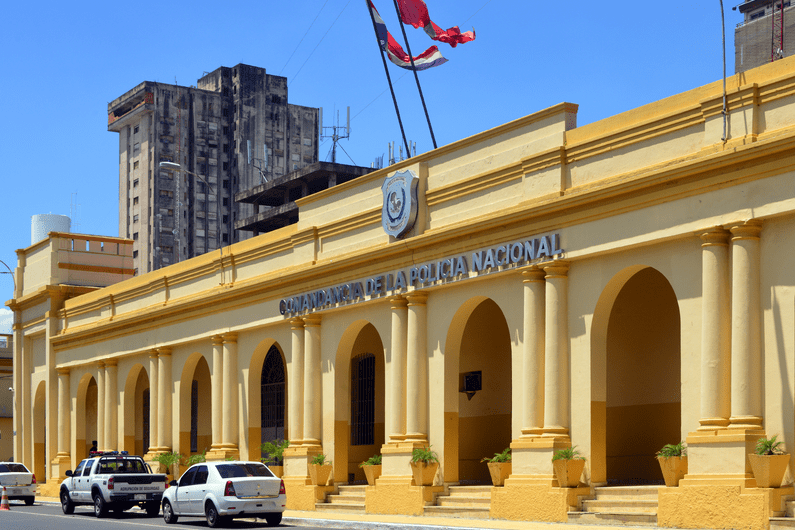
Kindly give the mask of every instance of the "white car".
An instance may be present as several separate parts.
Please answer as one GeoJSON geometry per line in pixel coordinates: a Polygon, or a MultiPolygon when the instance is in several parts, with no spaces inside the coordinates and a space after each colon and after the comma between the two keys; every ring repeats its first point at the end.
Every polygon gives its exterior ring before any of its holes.
{"type": "Polygon", "coordinates": [[[285,484],[260,462],[238,461],[219,461],[195,464],[186,471],[178,481],[172,481],[163,496],[162,505],[163,518],[166,523],[175,523],[181,516],[192,516],[205,517],[210,528],[222,526],[236,517],[255,517],[264,518],[269,526],[276,526],[280,524],[286,503],[285,484]]]}
{"type": "Polygon", "coordinates": [[[25,504],[29,506],[34,504],[37,486],[36,482],[35,475],[26,468],[23,464],[12,462],[0,462],[0,493],[5,486],[7,495],[9,500],[19,499],[24,500],[25,504]]]}

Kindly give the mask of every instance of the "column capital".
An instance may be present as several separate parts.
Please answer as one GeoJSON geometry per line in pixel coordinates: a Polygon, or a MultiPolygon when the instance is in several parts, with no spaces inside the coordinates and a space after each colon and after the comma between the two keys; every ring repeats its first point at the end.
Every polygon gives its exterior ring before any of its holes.
{"type": "Polygon", "coordinates": [[[743,239],[759,239],[761,234],[762,226],[761,220],[751,219],[744,222],[733,224],[730,228],[732,236],[732,241],[742,240],[743,239]]]}
{"type": "Polygon", "coordinates": [[[104,369],[105,365],[105,362],[103,361],[98,361],[97,364],[97,368],[101,370],[104,369]]]}
{"type": "Polygon", "coordinates": [[[171,347],[162,347],[157,349],[158,353],[160,357],[164,357],[171,356],[171,354],[173,350],[171,347]]]}
{"type": "Polygon", "coordinates": [[[70,374],[70,368],[68,367],[56,367],[56,371],[58,375],[62,375],[66,376],[70,374]]]}
{"type": "Polygon", "coordinates": [[[158,355],[158,350],[156,349],[153,349],[149,350],[149,358],[152,359],[157,359],[158,355]]]}
{"type": "Polygon", "coordinates": [[[407,298],[401,295],[397,295],[390,298],[389,299],[390,304],[392,309],[403,309],[407,307],[408,303],[407,298]]]}
{"type": "Polygon", "coordinates": [[[218,345],[222,344],[224,340],[222,335],[215,335],[211,337],[211,341],[213,345],[218,345]]]}
{"type": "Polygon", "coordinates": [[[421,291],[414,291],[406,294],[406,298],[409,306],[426,305],[428,297],[428,293],[421,291]]]}
{"type": "Polygon", "coordinates": [[[699,237],[702,239],[702,247],[717,246],[728,246],[731,233],[721,226],[715,226],[699,233],[699,237]]]}
{"type": "Polygon", "coordinates": [[[320,314],[310,314],[303,317],[304,322],[306,327],[320,327],[322,318],[320,314]]]}
{"type": "Polygon", "coordinates": [[[556,261],[545,263],[540,265],[546,274],[545,279],[556,278],[566,278],[570,267],[570,261],[557,260],[556,261]]]}
{"type": "Polygon", "coordinates": [[[225,333],[221,335],[221,336],[223,340],[224,344],[231,343],[235,343],[237,342],[238,334],[235,332],[228,332],[230,333],[225,333]]]}
{"type": "Polygon", "coordinates": [[[545,278],[545,271],[537,266],[532,267],[522,271],[523,283],[538,282],[543,282],[545,278]]]}
{"type": "Polygon", "coordinates": [[[289,321],[291,325],[291,329],[301,329],[303,328],[305,324],[304,320],[300,317],[296,317],[289,320],[289,321]]]}
{"type": "Polygon", "coordinates": [[[118,360],[116,359],[107,359],[105,362],[105,367],[108,368],[117,367],[118,363],[118,360]]]}

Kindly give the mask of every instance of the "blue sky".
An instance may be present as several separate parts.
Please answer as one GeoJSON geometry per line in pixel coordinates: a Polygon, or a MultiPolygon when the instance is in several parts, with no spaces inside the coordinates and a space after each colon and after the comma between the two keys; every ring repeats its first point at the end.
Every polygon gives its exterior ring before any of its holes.
{"type": "MultiPolygon", "coordinates": [[[[207,71],[243,63],[264,67],[270,74],[287,76],[290,103],[324,108],[326,126],[335,112],[351,106],[352,136],[342,142],[337,161],[368,166],[401,138],[365,0],[260,0],[219,2],[171,0],[137,4],[93,1],[13,2],[4,9],[1,43],[4,80],[0,85],[0,156],[4,199],[0,211],[0,260],[15,268],[16,250],[30,245],[30,216],[42,213],[70,214],[74,208],[73,232],[118,235],[118,135],[107,131],[107,103],[145,80],[192,85],[207,71]]],[[[464,31],[475,28],[477,40],[454,48],[438,44],[448,63],[419,74],[438,145],[444,145],[564,101],[579,104],[579,126],[718,80],[722,74],[720,1],[673,0],[669,2],[547,2],[504,0],[426,0],[432,20],[444,28],[457,25],[464,31]]],[[[418,153],[429,151],[432,145],[412,74],[389,64],[407,137],[416,142],[418,153]]],[[[725,4],[728,75],[734,72],[734,27],[742,19],[733,2],[725,4]]],[[[373,0],[392,33],[402,44],[402,36],[391,0],[373,0]]],[[[414,55],[433,44],[421,29],[406,27],[414,55]]],[[[12,298],[13,285],[10,275],[0,275],[0,303],[12,298]]],[[[0,333],[9,326],[6,309],[0,311],[0,333]]],[[[320,144],[321,159],[329,157],[330,141],[320,144]]]]}

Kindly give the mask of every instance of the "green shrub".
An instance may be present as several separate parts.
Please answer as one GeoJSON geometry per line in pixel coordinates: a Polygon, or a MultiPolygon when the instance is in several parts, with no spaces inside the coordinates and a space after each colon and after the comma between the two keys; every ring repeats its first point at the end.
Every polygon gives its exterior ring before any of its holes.
{"type": "Polygon", "coordinates": [[[562,449],[555,452],[552,459],[553,461],[558,460],[571,460],[576,459],[581,460],[585,460],[585,459],[576,448],[576,446],[566,448],[562,449]]]}
{"type": "Polygon", "coordinates": [[[261,451],[267,454],[267,458],[262,458],[261,462],[270,462],[274,465],[282,465],[283,461],[283,455],[284,451],[291,443],[287,440],[274,440],[262,443],[261,445],[261,451]]]}
{"type": "Polygon", "coordinates": [[[379,465],[382,465],[382,455],[377,454],[372,456],[365,461],[359,464],[359,467],[379,465]]]}
{"type": "Polygon", "coordinates": [[[493,457],[484,457],[480,462],[495,463],[500,463],[511,462],[511,455],[510,450],[511,452],[510,446],[500,453],[495,453],[493,457]]]}
{"type": "Polygon", "coordinates": [[[412,453],[411,463],[423,463],[425,464],[438,463],[438,456],[435,452],[431,450],[431,445],[421,448],[415,448],[412,453]]]}
{"type": "Polygon", "coordinates": [[[783,454],[784,452],[782,447],[783,441],[777,441],[777,435],[775,435],[771,438],[761,438],[757,441],[755,454],[760,455],[770,455],[783,454]]]}
{"type": "Polygon", "coordinates": [[[322,465],[329,465],[332,463],[329,459],[327,462],[326,458],[327,458],[325,454],[317,454],[312,458],[311,463],[311,464],[322,465]]]}
{"type": "Polygon", "coordinates": [[[667,444],[660,450],[656,453],[656,457],[659,458],[682,457],[686,456],[686,446],[684,442],[681,442],[677,444],[667,444]]]}

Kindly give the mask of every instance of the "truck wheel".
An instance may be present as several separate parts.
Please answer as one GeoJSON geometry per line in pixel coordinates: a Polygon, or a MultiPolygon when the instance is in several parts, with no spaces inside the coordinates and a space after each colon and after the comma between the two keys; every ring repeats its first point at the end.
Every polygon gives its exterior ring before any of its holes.
{"type": "Polygon", "coordinates": [[[70,514],[74,513],[75,507],[74,503],[70,499],[68,491],[64,489],[60,492],[60,497],[63,514],[70,514]]]}
{"type": "Polygon", "coordinates": [[[169,501],[163,501],[163,518],[166,524],[172,524],[178,522],[178,516],[174,514],[173,509],[169,501]]]}
{"type": "Polygon", "coordinates": [[[31,506],[34,504],[35,498],[36,497],[30,496],[24,498],[24,501],[27,506],[31,506]]]}
{"type": "Polygon", "coordinates": [[[281,523],[282,519],[282,513],[268,513],[264,515],[266,522],[269,527],[273,527],[277,526],[281,523]]]}
{"type": "Polygon", "coordinates": [[[159,515],[160,507],[158,501],[152,501],[146,503],[144,507],[148,516],[154,517],[159,515]]]}
{"type": "Polygon", "coordinates": [[[94,496],[94,512],[96,517],[99,518],[106,517],[108,512],[108,507],[100,493],[96,493],[94,496]]]}

